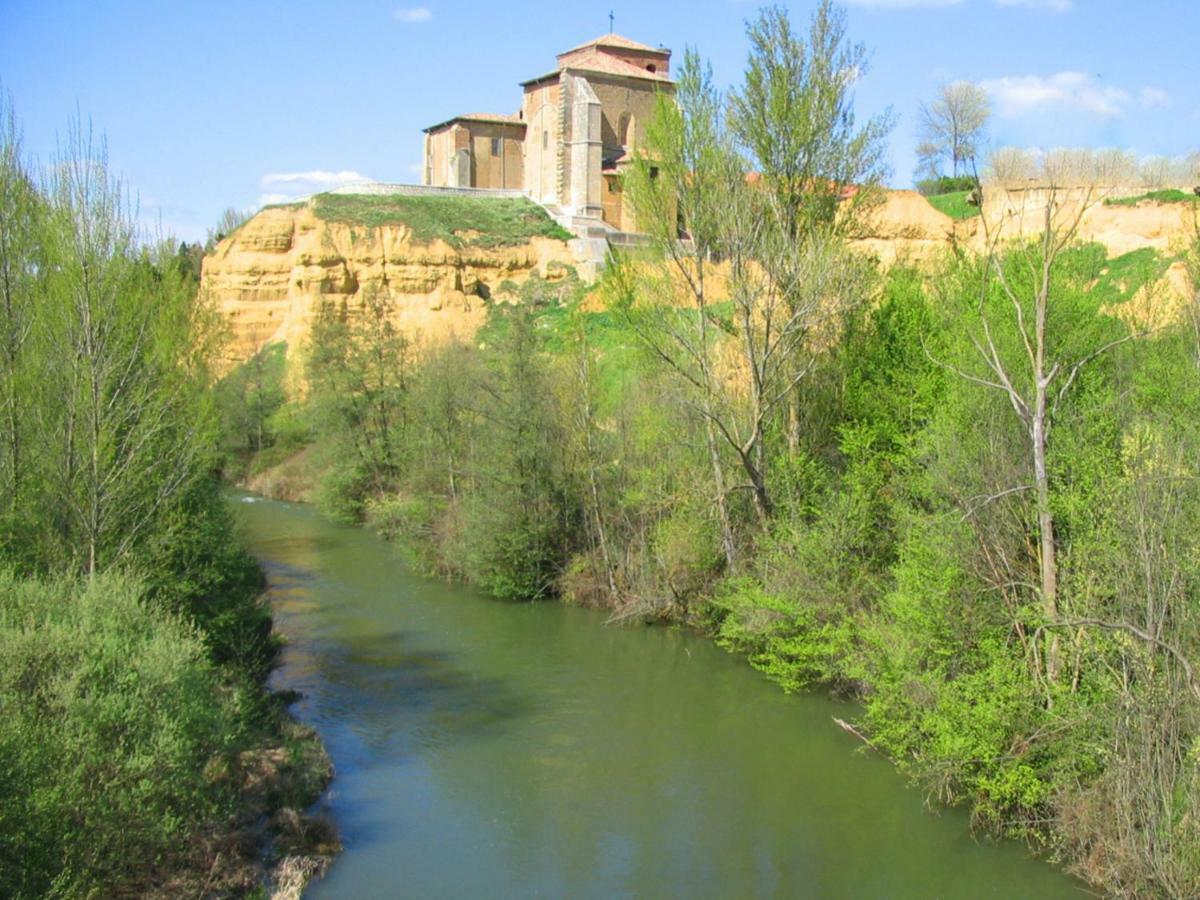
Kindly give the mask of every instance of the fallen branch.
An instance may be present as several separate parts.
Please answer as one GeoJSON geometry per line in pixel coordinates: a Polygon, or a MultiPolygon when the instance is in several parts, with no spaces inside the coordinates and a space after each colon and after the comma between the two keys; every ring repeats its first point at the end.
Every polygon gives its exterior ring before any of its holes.
{"type": "Polygon", "coordinates": [[[869,738],[865,735],[856,727],[850,723],[838,717],[834,716],[832,718],[835,724],[845,731],[856,737],[869,747],[874,748],[869,738]]]}

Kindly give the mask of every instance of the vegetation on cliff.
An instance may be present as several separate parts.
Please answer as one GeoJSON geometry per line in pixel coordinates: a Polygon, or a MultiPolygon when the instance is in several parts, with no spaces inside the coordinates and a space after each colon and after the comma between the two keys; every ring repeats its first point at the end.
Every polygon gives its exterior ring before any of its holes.
{"type": "Polygon", "coordinates": [[[411,229],[415,241],[426,243],[441,240],[454,247],[474,247],[491,248],[521,245],[536,237],[570,240],[573,236],[554,222],[542,207],[525,198],[495,198],[471,196],[386,195],[325,193],[315,196],[311,201],[314,215],[326,221],[369,227],[401,225],[411,229]]]}
{"type": "Polygon", "coordinates": [[[311,803],[328,768],[313,737],[294,726],[264,685],[276,651],[269,613],[259,600],[262,574],[238,544],[216,475],[218,429],[208,362],[220,337],[219,319],[199,301],[188,258],[169,247],[148,248],[136,234],[123,189],[109,175],[102,145],[76,124],[40,186],[23,160],[11,112],[0,108],[0,545],[0,894],[13,897],[178,894],[252,890],[261,879],[260,855],[267,836],[254,823],[279,805],[311,803]]]}

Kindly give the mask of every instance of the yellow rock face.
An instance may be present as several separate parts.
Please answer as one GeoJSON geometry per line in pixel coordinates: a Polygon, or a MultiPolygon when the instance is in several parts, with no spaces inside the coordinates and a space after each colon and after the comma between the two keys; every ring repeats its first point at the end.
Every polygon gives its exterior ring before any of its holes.
{"type": "MultiPolygon", "coordinates": [[[[471,340],[486,318],[487,302],[506,299],[499,288],[504,281],[523,283],[533,272],[552,280],[565,270],[551,263],[573,264],[573,254],[563,241],[538,237],[521,246],[490,249],[413,241],[409,228],[397,225],[366,227],[320,220],[306,207],[264,209],[224,241],[203,262],[202,286],[232,326],[227,368],[247,359],[267,343],[286,341],[291,359],[302,353],[311,323],[323,301],[344,302],[350,310],[361,304],[364,291],[385,291],[394,300],[396,323],[417,347],[457,338],[471,340]]],[[[854,243],[886,266],[898,261],[923,262],[955,245],[983,251],[992,241],[1034,236],[1044,224],[1045,197],[1036,192],[987,192],[984,217],[955,222],[913,191],[890,191],[854,243]]],[[[1134,207],[1105,206],[1092,197],[1078,225],[1077,239],[1103,243],[1112,257],[1143,247],[1172,251],[1190,236],[1190,210],[1179,204],[1145,204],[1134,207]]],[[[1079,199],[1067,194],[1057,217],[1068,222],[1079,209],[1079,199]]]]}
{"type": "Polygon", "coordinates": [[[364,290],[385,292],[393,299],[397,326],[418,346],[443,342],[453,338],[471,339],[486,318],[486,300],[497,297],[502,281],[522,283],[533,273],[552,279],[563,271],[549,264],[574,262],[566,243],[550,238],[535,238],[525,245],[492,249],[469,247],[458,249],[440,241],[427,244],[413,241],[409,228],[402,226],[358,226],[319,220],[308,207],[264,209],[216,247],[203,261],[201,286],[230,324],[232,334],[226,364],[229,368],[250,357],[265,344],[285,341],[291,358],[302,352],[312,322],[323,301],[344,302],[350,310],[361,304],[364,290]]]}

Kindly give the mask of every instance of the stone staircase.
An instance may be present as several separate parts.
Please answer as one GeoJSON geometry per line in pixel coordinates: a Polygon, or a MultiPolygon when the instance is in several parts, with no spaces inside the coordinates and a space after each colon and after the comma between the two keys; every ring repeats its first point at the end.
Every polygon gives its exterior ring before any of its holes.
{"type": "Polygon", "coordinates": [[[598,218],[572,215],[555,204],[542,204],[547,213],[561,226],[577,237],[568,244],[577,261],[577,270],[581,279],[587,282],[594,282],[607,265],[614,250],[634,249],[649,243],[645,235],[619,231],[598,218]]]}

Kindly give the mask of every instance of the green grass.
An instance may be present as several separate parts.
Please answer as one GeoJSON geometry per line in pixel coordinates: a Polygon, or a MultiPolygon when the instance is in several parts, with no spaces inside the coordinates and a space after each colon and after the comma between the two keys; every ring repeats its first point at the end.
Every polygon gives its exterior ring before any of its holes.
{"type": "Polygon", "coordinates": [[[299,209],[305,206],[305,201],[296,201],[294,202],[287,202],[267,204],[262,207],[262,210],[279,209],[283,209],[294,210],[299,209]]]}
{"type": "Polygon", "coordinates": [[[1195,202],[1200,200],[1194,193],[1177,189],[1165,189],[1146,193],[1136,196],[1117,198],[1111,198],[1104,200],[1106,206],[1134,206],[1143,201],[1150,201],[1158,203],[1168,203],[1195,202]]]}
{"type": "Polygon", "coordinates": [[[526,199],[492,198],[461,196],[425,196],[330,194],[318,194],[312,201],[314,214],[322,220],[371,227],[400,224],[411,229],[415,240],[424,243],[442,240],[457,248],[468,247],[492,248],[520,245],[535,237],[548,237],[566,241],[573,237],[570,233],[556,224],[541,207],[526,199]]]}
{"type": "Polygon", "coordinates": [[[930,196],[926,198],[934,208],[956,220],[964,220],[979,215],[979,207],[967,203],[966,199],[971,191],[958,191],[939,195],[930,196]]]}
{"type": "Polygon", "coordinates": [[[1063,269],[1091,283],[1090,293],[1096,298],[1098,305],[1111,306],[1130,300],[1146,285],[1160,280],[1176,257],[1162,255],[1157,249],[1150,247],[1141,248],[1110,259],[1103,245],[1092,243],[1070,248],[1063,257],[1063,269]]]}

